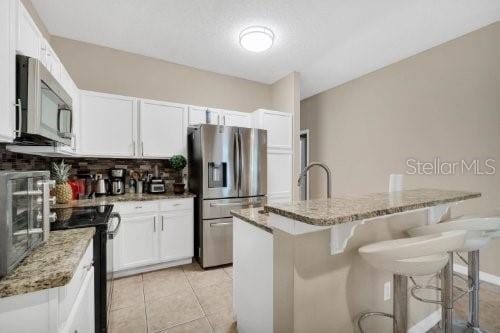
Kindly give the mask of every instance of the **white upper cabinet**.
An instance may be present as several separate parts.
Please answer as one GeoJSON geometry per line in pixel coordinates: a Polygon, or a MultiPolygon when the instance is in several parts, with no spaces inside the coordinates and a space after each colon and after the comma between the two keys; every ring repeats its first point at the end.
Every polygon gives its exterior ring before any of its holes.
{"type": "Polygon", "coordinates": [[[292,114],[283,112],[260,109],[253,113],[254,119],[254,127],[268,130],[268,149],[292,150],[293,138],[292,139],[293,131],[293,125],[292,114]]]}
{"type": "Polygon", "coordinates": [[[2,0],[0,3],[0,120],[0,142],[10,142],[14,139],[15,119],[15,41],[14,34],[16,22],[15,16],[17,3],[13,0],[2,0]]]}
{"type": "Polygon", "coordinates": [[[40,57],[40,53],[43,37],[33,20],[24,6],[20,1],[18,1],[17,30],[17,43],[16,48],[19,53],[31,57],[39,59],[40,57]]]}
{"type": "Polygon", "coordinates": [[[223,113],[222,117],[223,121],[223,125],[228,126],[242,127],[246,127],[248,128],[252,127],[252,115],[249,113],[240,112],[236,111],[228,111],[224,110],[223,113]]]}
{"type": "Polygon", "coordinates": [[[135,157],[137,149],[136,132],[136,123],[137,125],[136,113],[137,99],[129,97],[83,91],[80,96],[80,151],[83,155],[94,156],[125,157],[135,157]]]}
{"type": "Polygon", "coordinates": [[[186,142],[187,135],[186,116],[187,111],[184,105],[154,101],[140,100],[139,119],[140,128],[139,132],[141,145],[140,152],[142,157],[148,157],[161,158],[170,157],[176,154],[186,155],[187,151],[186,142]]]}
{"type": "Polygon", "coordinates": [[[191,125],[207,124],[222,125],[222,114],[221,110],[210,108],[205,107],[189,106],[188,125],[193,126],[191,125]]]}

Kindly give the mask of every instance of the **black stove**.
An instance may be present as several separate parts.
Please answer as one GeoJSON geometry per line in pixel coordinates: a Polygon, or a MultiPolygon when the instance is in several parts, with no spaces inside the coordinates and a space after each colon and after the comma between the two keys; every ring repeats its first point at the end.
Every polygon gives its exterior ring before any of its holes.
{"type": "Polygon", "coordinates": [[[113,208],[113,205],[103,205],[101,206],[80,207],[51,209],[52,212],[55,212],[57,217],[55,222],[51,223],[51,230],[58,230],[91,227],[107,227],[109,218],[113,208]]]}
{"type": "Polygon", "coordinates": [[[94,282],[95,308],[95,333],[103,333],[107,332],[108,323],[113,287],[113,239],[117,234],[120,223],[120,216],[116,213],[112,213],[113,205],[102,205],[99,206],[63,208],[51,209],[52,212],[55,212],[57,217],[55,222],[51,223],[51,230],[63,230],[79,228],[94,227],[97,229],[93,239],[93,252],[94,270],[95,278],[94,282]]]}

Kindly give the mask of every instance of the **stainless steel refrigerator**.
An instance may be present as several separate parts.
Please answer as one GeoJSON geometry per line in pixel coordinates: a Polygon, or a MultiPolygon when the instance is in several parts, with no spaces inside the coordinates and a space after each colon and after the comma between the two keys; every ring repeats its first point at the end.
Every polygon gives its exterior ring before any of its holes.
{"type": "Polygon", "coordinates": [[[189,190],[195,194],[195,253],[203,268],[232,263],[232,223],[231,210],[252,207],[260,207],[265,203],[267,190],[267,131],[264,130],[204,124],[189,128],[188,137],[188,150],[189,190]]]}

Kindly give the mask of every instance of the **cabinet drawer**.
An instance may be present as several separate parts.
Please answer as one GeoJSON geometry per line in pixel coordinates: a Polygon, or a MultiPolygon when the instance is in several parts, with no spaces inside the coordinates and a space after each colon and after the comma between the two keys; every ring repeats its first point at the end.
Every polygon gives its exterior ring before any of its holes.
{"type": "Polygon", "coordinates": [[[174,199],[164,200],[160,202],[160,211],[165,212],[165,211],[182,210],[192,210],[193,208],[193,199],[191,198],[187,198],[183,199],[174,199]]]}
{"type": "Polygon", "coordinates": [[[134,214],[151,213],[155,213],[158,211],[159,207],[158,201],[146,201],[142,202],[140,201],[136,201],[138,202],[116,203],[114,205],[114,211],[119,213],[121,215],[134,214]]]}
{"type": "Polygon", "coordinates": [[[59,288],[59,322],[63,323],[66,321],[86,277],[89,272],[93,267],[93,241],[92,239],[76,270],[70,282],[65,286],[59,288]]]}

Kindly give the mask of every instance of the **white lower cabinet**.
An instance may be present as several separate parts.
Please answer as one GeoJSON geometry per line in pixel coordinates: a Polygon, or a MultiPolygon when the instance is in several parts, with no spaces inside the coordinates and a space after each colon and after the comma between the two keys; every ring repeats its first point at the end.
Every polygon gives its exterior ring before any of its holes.
{"type": "Polygon", "coordinates": [[[93,241],[91,241],[73,274],[71,280],[64,286],[42,290],[30,293],[0,298],[0,332],[31,333],[94,333],[95,329],[94,294],[94,268],[92,264],[93,254],[93,241]]]}
{"type": "Polygon", "coordinates": [[[193,229],[193,215],[192,211],[179,211],[181,212],[170,213],[161,215],[161,229],[159,235],[159,255],[161,261],[167,261],[193,257],[194,242],[193,229]]]}
{"type": "Polygon", "coordinates": [[[87,274],[87,275],[76,300],[65,327],[62,331],[64,333],[92,333],[95,331],[94,310],[94,269],[92,268],[87,274]]]}
{"type": "Polygon", "coordinates": [[[194,241],[193,198],[173,199],[143,202],[131,202],[115,204],[114,211],[119,213],[122,218],[118,233],[114,240],[114,271],[124,275],[135,273],[146,267],[149,271],[153,265],[163,265],[173,262],[191,260],[193,256],[194,241]]]}
{"type": "Polygon", "coordinates": [[[122,216],[121,226],[117,235],[114,241],[114,261],[116,270],[122,270],[150,265],[156,263],[157,251],[156,231],[157,215],[132,216],[122,216]]]}

